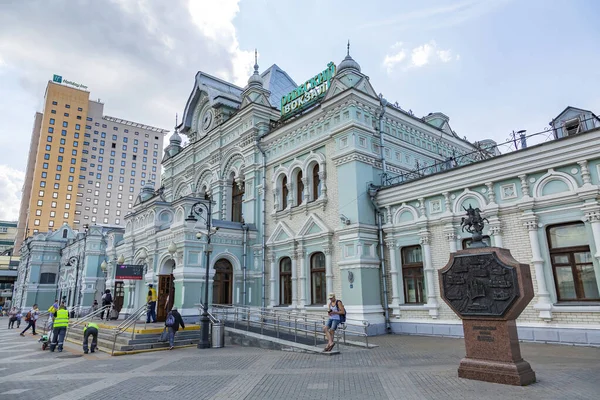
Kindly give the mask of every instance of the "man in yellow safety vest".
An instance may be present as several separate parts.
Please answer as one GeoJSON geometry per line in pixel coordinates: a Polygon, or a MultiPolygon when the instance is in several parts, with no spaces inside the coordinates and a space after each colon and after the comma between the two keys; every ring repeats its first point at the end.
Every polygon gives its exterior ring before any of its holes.
{"type": "Polygon", "coordinates": [[[151,323],[149,322],[155,323],[156,321],[156,308],[157,294],[156,289],[154,289],[152,284],[148,284],[149,288],[147,299],[148,306],[147,307],[147,323],[151,323]]]}
{"type": "Polygon", "coordinates": [[[83,348],[84,354],[88,354],[88,340],[90,335],[92,336],[91,353],[94,353],[97,346],[97,341],[99,328],[97,324],[91,322],[86,325],[83,331],[83,348]]]}
{"type": "Polygon", "coordinates": [[[56,312],[53,324],[53,333],[52,342],[50,345],[50,351],[53,352],[58,345],[58,351],[62,352],[63,348],[63,344],[69,322],[69,316],[65,306],[61,305],[59,309],[56,312]]]}

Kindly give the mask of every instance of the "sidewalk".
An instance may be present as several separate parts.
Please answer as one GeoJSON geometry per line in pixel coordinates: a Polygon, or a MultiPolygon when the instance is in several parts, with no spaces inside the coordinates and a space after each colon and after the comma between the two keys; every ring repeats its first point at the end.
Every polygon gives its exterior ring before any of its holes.
{"type": "Polygon", "coordinates": [[[461,339],[407,336],[381,336],[369,340],[381,347],[369,350],[342,347],[340,355],[329,357],[316,355],[231,346],[220,349],[199,350],[194,348],[121,357],[113,357],[100,353],[83,356],[79,346],[67,344],[63,353],[44,352],[34,336],[19,337],[17,330],[7,330],[4,325],[0,330],[0,399],[78,399],[103,398],[163,400],[167,397],[182,399],[361,399],[420,399],[451,399],[470,400],[491,399],[588,400],[600,398],[600,349],[566,346],[522,343],[521,348],[523,356],[532,366],[538,376],[538,383],[525,387],[515,387],[461,379],[457,377],[458,363],[464,355],[464,345],[461,339]]]}

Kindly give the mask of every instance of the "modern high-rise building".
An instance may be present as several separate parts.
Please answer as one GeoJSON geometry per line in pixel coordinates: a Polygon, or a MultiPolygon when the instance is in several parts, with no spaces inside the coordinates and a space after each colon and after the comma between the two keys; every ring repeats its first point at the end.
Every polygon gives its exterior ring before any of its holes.
{"type": "Polygon", "coordinates": [[[90,100],[90,95],[85,86],[65,80],[56,74],[46,87],[43,112],[35,115],[34,125],[19,218],[18,234],[14,250],[18,252],[23,239],[35,233],[54,230],[66,223],[77,229],[89,224],[122,225],[124,216],[132,209],[135,197],[142,187],[150,182],[160,187],[160,165],[159,154],[162,150],[164,136],[168,131],[150,126],[104,115],[104,104],[99,101],[90,100]]]}

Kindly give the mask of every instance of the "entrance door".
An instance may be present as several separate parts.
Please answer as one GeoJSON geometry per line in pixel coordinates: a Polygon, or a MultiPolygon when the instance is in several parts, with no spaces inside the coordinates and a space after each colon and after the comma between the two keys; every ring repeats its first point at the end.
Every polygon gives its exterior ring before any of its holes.
{"type": "Polygon", "coordinates": [[[215,273],[213,285],[213,304],[232,304],[233,269],[232,265],[227,259],[220,259],[215,264],[215,273]]]}
{"type": "Polygon", "coordinates": [[[118,313],[119,312],[120,312],[123,306],[124,302],[124,283],[121,281],[117,281],[119,282],[115,282],[115,287],[113,295],[114,307],[118,313]]]}
{"type": "Polygon", "coordinates": [[[167,312],[166,309],[167,298],[169,297],[169,293],[173,285],[173,275],[158,275],[159,280],[157,298],[158,296],[156,308],[157,321],[164,322],[166,319],[167,312]]]}

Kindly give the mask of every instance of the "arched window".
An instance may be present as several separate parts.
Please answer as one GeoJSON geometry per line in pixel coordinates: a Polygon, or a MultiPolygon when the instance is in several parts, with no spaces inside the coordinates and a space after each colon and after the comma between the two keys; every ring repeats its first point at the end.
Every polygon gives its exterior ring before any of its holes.
{"type": "Polygon", "coordinates": [[[242,207],[244,192],[244,185],[242,182],[239,186],[235,181],[235,179],[232,179],[232,202],[231,200],[232,208],[232,214],[231,212],[233,222],[242,222],[242,207]]]}
{"type": "Polygon", "coordinates": [[[281,196],[281,209],[284,210],[287,208],[287,201],[289,190],[288,192],[287,181],[287,176],[284,176],[282,180],[282,184],[281,191],[282,195],[281,196]]]}
{"type": "Polygon", "coordinates": [[[302,170],[301,172],[300,170],[296,176],[296,203],[294,204],[298,205],[302,204],[303,200],[304,192],[304,184],[302,180],[303,178],[302,170]]]}
{"type": "Polygon", "coordinates": [[[310,264],[311,272],[311,304],[318,305],[326,303],[326,295],[327,297],[326,288],[325,263],[325,255],[321,252],[317,252],[312,255],[310,264]]]}
{"type": "Polygon", "coordinates": [[[320,197],[321,193],[321,182],[319,176],[319,164],[315,164],[312,170],[312,201],[316,200],[320,197]]]}
{"type": "Polygon", "coordinates": [[[291,260],[289,257],[281,258],[280,265],[280,305],[290,305],[292,302],[292,278],[291,280],[292,272],[291,270],[292,266],[291,260]]]}
{"type": "Polygon", "coordinates": [[[589,234],[583,222],[573,222],[564,224],[547,227],[546,231],[556,289],[559,301],[600,301],[600,289],[595,275],[593,261],[589,244],[589,234]]]}
{"type": "Polygon", "coordinates": [[[419,245],[402,248],[402,270],[404,285],[405,303],[416,303],[418,304],[426,302],[425,301],[423,270],[423,265],[421,247],[419,245]]]}

